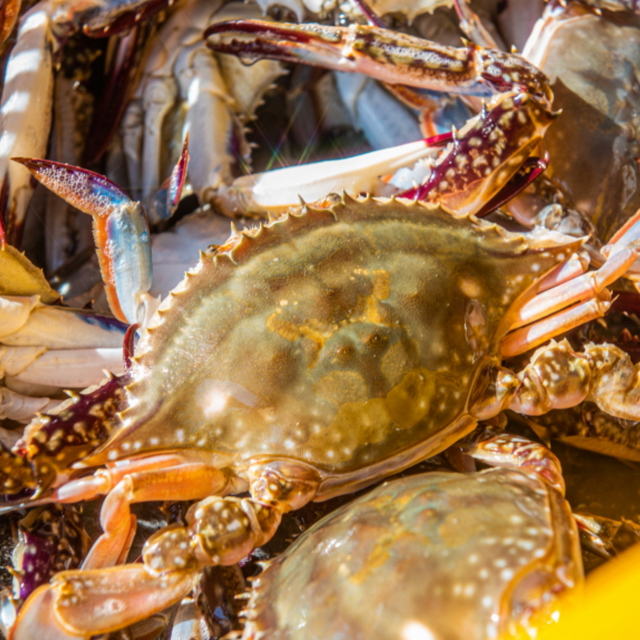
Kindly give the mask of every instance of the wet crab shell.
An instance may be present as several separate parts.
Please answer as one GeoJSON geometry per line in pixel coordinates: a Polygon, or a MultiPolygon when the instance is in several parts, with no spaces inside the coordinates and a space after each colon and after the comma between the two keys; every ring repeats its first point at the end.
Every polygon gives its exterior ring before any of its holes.
{"type": "Polygon", "coordinates": [[[388,482],[319,521],[282,554],[254,582],[243,639],[301,640],[376,639],[487,640],[528,627],[533,615],[551,615],[561,593],[582,583],[582,565],[576,528],[568,505],[559,493],[535,474],[514,469],[492,469],[473,475],[434,472],[388,482]]]}
{"type": "Polygon", "coordinates": [[[323,480],[320,496],[348,490],[445,448],[475,426],[470,408],[488,383],[488,371],[500,362],[499,343],[509,325],[509,308],[548,270],[568,257],[581,242],[557,234],[519,235],[471,217],[456,218],[442,209],[399,200],[383,202],[372,200],[344,200],[329,208],[306,208],[260,228],[239,234],[201,261],[161,307],[139,343],[127,390],[128,408],[121,413],[122,427],[97,453],[82,464],[90,466],[141,454],[180,449],[199,450],[219,468],[232,468],[240,478],[250,464],[266,460],[295,460],[314,468],[323,480]]]}

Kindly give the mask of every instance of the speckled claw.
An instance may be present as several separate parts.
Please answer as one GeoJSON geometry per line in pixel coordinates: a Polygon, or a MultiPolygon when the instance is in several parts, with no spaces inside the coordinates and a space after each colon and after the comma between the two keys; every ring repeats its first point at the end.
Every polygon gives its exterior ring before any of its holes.
{"type": "Polygon", "coordinates": [[[525,93],[517,93],[496,101],[493,106],[471,120],[455,136],[453,142],[438,160],[424,183],[418,187],[412,195],[422,201],[441,204],[460,214],[486,212],[489,204],[494,206],[503,200],[493,200],[503,192],[508,181],[516,176],[542,138],[553,119],[553,114],[540,103],[525,93]]]}
{"type": "Polygon", "coordinates": [[[24,158],[12,158],[24,166],[42,183],[69,203],[92,216],[98,256],[110,307],[116,318],[133,324],[143,315],[152,278],[149,230],[146,216],[140,203],[134,202],[116,185],[105,177],[87,170],[52,161],[24,158]]]}
{"type": "Polygon", "coordinates": [[[72,505],[63,505],[51,504],[31,511],[19,523],[19,542],[13,554],[13,560],[15,572],[14,577],[16,590],[15,597],[22,601],[29,597],[37,588],[46,583],[59,571],[77,568],[87,551],[89,540],[82,526],[80,517],[81,509],[72,505]]]}
{"type": "Polygon", "coordinates": [[[95,571],[67,571],[57,574],[51,584],[37,590],[28,600],[20,611],[10,640],[32,640],[36,638],[50,640],[87,639],[93,636],[123,628],[162,610],[184,597],[194,586],[198,574],[190,571],[177,571],[169,572],[160,577],[151,575],[142,564],[133,564],[95,571]]]}
{"type": "Polygon", "coordinates": [[[377,27],[354,24],[348,27],[331,27],[308,24],[301,25],[282,23],[277,24],[254,20],[240,20],[217,23],[205,31],[208,46],[218,52],[234,54],[246,60],[255,60],[266,57],[289,62],[310,64],[342,71],[361,72],[385,82],[472,95],[487,96],[510,90],[525,91],[548,104],[551,98],[546,76],[520,56],[482,48],[471,44],[462,48],[449,47],[404,34],[391,32],[377,27]]]}
{"type": "Polygon", "coordinates": [[[0,482],[4,494],[11,494],[18,493],[26,489],[33,489],[36,483],[31,465],[25,457],[6,448],[4,444],[0,443],[0,482]]]}
{"type": "MultiPolygon", "coordinates": [[[[66,480],[72,475],[71,465],[104,442],[111,433],[113,427],[112,420],[122,399],[124,379],[112,376],[104,385],[89,393],[75,394],[58,409],[55,415],[40,415],[28,426],[24,434],[11,451],[0,452],[0,463],[2,470],[11,469],[0,477],[4,494],[15,495],[26,489],[34,490],[37,497],[66,480]]],[[[0,513],[13,510],[17,507],[36,504],[31,497],[16,502],[0,505],[0,513]]]]}

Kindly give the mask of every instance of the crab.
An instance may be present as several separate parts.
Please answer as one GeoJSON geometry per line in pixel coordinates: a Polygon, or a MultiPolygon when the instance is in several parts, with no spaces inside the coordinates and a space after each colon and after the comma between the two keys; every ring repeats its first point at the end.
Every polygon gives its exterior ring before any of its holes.
{"type": "MultiPolygon", "coordinates": [[[[578,591],[584,578],[577,522],[564,498],[564,485],[559,461],[548,449],[523,437],[484,429],[461,445],[466,454],[495,468],[466,474],[437,471],[391,480],[326,516],[301,535],[284,553],[266,564],[264,572],[253,582],[242,640],[265,637],[289,640],[352,638],[429,638],[435,640],[484,640],[507,637],[536,637],[539,629],[557,618],[559,604],[568,593],[578,591]]],[[[617,529],[609,533],[581,516],[577,521],[608,545],[616,539],[617,529]]],[[[637,541],[638,525],[631,526],[637,541]]]]}
{"type": "MultiPolygon", "coordinates": [[[[209,191],[232,180],[233,147],[238,155],[247,160],[248,148],[240,118],[250,119],[261,102],[262,95],[283,71],[279,63],[266,60],[250,68],[242,66],[235,58],[211,55],[202,41],[202,31],[211,21],[235,17],[260,15],[256,6],[234,3],[224,6],[219,2],[200,2],[192,0],[182,3],[147,44],[141,77],[130,102],[126,108],[122,124],[123,148],[126,156],[130,185],[140,192],[140,199],[147,204],[155,195],[164,173],[163,165],[172,166],[178,158],[184,132],[193,131],[189,146],[192,159],[189,182],[202,203],[207,203],[209,191]],[[173,141],[164,139],[169,128],[179,135],[180,143],[173,145],[173,141]],[[176,148],[169,155],[161,149],[168,144],[176,148]]],[[[159,222],[158,216],[150,210],[151,222],[159,222]]]]}
{"type": "Polygon", "coordinates": [[[242,639],[247,640],[264,637],[290,640],[349,638],[427,638],[435,640],[487,640],[503,637],[536,637],[536,631],[557,616],[560,598],[582,586],[583,570],[577,526],[565,497],[560,463],[547,448],[517,436],[487,434],[467,446],[467,453],[496,468],[465,474],[436,471],[389,481],[325,517],[301,535],[284,553],[266,564],[264,572],[253,582],[242,639]]]}
{"type": "MultiPolygon", "coordinates": [[[[515,175],[531,153],[550,154],[548,189],[509,202],[509,211],[527,226],[558,224],[545,206],[559,199],[570,211],[562,216],[565,230],[572,226],[576,235],[592,234],[592,247],[599,248],[638,209],[638,184],[637,83],[640,54],[637,46],[640,21],[635,3],[574,0],[569,3],[551,3],[533,32],[521,56],[471,44],[456,49],[378,27],[356,24],[344,28],[319,25],[267,24],[256,21],[221,22],[207,29],[208,45],[216,51],[234,54],[247,61],[266,57],[370,75],[384,82],[484,97],[494,94],[476,121],[455,134],[456,141],[440,157],[418,189],[419,196],[440,201],[440,189],[459,171],[456,162],[474,161],[479,179],[487,190],[483,202],[498,185],[482,179],[506,142],[499,129],[490,124],[493,112],[507,101],[522,101],[522,111],[529,110],[532,100],[548,115],[546,125],[531,131],[528,114],[513,117],[522,118],[520,129],[506,136],[507,143],[521,142],[518,155],[512,154],[512,164],[502,167],[506,177],[515,175]]],[[[272,187],[272,197],[281,198],[282,204],[292,204],[298,193],[307,200],[308,180],[313,184],[321,167],[309,166],[307,179],[283,171],[279,185],[272,187]]],[[[222,204],[229,209],[229,197],[260,210],[263,194],[262,175],[254,176],[255,188],[242,181],[230,195],[222,191],[222,204]]],[[[462,27],[482,38],[482,31],[465,1],[456,2],[463,18],[462,27]]],[[[372,187],[383,172],[372,166],[369,177],[372,187]]],[[[336,176],[334,189],[351,186],[336,176]]],[[[487,35],[485,45],[496,46],[487,35]]]]}
{"type": "MultiPolygon", "coordinates": [[[[442,206],[402,200],[351,199],[347,196],[295,210],[261,227],[234,234],[224,245],[209,249],[143,328],[129,372],[66,406],[64,412],[36,420],[11,452],[2,453],[2,483],[7,494],[33,491],[32,498],[17,500],[6,508],[51,502],[74,503],[106,495],[100,516],[104,532],[91,549],[81,571],[63,572],[31,595],[19,614],[13,638],[33,638],[45,627],[62,637],[87,637],[125,627],[175,603],[191,590],[202,566],[235,563],[274,535],[283,514],[308,502],[354,491],[442,450],[506,407],[533,415],[591,400],[608,412],[627,419],[639,418],[640,377],[624,351],[607,345],[587,345],[580,355],[565,342],[542,345],[519,374],[500,366],[503,358],[526,351],[604,311],[608,305],[606,286],[632,266],[639,253],[625,232],[602,269],[573,278],[570,264],[584,241],[545,230],[522,235],[442,206]],[[136,501],[198,500],[187,515],[187,525],[161,530],[146,543],[141,564],[124,564],[135,525],[128,506],[136,501]],[[114,434],[96,450],[94,443],[103,418],[114,434]],[[250,497],[232,497],[249,490],[250,497]]],[[[94,215],[107,272],[127,251],[113,249],[115,240],[137,232],[142,210],[109,181],[85,170],[48,161],[21,159],[37,178],[69,201],[94,215]]],[[[144,296],[125,288],[115,294],[132,296],[120,305],[136,314],[144,296]]],[[[124,282],[136,283],[135,275],[127,271],[124,282]]]]}

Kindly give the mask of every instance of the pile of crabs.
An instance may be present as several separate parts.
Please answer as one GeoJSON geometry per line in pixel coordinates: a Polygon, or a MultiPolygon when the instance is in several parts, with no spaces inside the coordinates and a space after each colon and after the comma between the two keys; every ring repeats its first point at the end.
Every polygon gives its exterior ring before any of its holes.
{"type": "Polygon", "coordinates": [[[9,639],[172,638],[392,639],[416,640],[532,637],[561,616],[563,597],[581,590],[586,566],[618,554],[640,539],[640,371],[637,334],[640,326],[640,7],[634,0],[507,1],[421,0],[410,7],[388,0],[266,2],[43,0],[25,9],[11,0],[0,17],[4,75],[0,112],[0,486],[5,548],[13,545],[13,582],[0,604],[1,625],[9,639]],[[288,141],[297,137],[307,145],[294,158],[288,141]],[[624,478],[622,500],[610,477],[624,478]]]}

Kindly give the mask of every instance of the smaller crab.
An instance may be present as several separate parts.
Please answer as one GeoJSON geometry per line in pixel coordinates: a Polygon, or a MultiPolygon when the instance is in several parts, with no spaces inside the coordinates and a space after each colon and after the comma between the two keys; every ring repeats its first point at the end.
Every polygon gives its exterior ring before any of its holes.
{"type": "Polygon", "coordinates": [[[550,620],[561,594],[582,584],[583,572],[577,528],[565,496],[559,461],[547,448],[517,436],[505,434],[495,436],[488,432],[465,447],[468,454],[496,468],[469,474],[434,472],[389,481],[320,520],[271,563],[253,584],[243,639],[301,640],[351,638],[457,640],[485,640],[514,635],[519,631],[535,632],[536,625],[550,620]]]}

